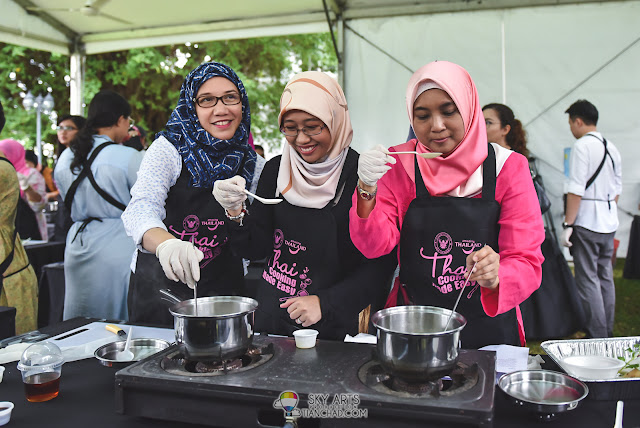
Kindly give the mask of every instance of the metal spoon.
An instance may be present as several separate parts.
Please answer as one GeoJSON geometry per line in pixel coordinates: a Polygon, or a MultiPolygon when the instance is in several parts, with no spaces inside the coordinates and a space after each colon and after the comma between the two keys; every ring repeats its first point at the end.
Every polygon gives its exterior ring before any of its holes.
{"type": "Polygon", "coordinates": [[[438,157],[442,155],[443,154],[439,152],[423,153],[419,153],[415,151],[395,151],[397,152],[386,151],[386,154],[390,155],[405,154],[414,154],[419,156],[425,159],[429,159],[438,157]]]}
{"type": "Polygon", "coordinates": [[[252,193],[245,189],[244,191],[248,196],[252,196],[255,199],[264,204],[277,204],[283,201],[283,199],[273,199],[263,198],[256,195],[252,193]]]}
{"type": "Polygon", "coordinates": [[[132,336],[132,331],[133,327],[130,327],[130,328],[126,341],[124,350],[122,351],[117,352],[116,356],[116,360],[119,361],[129,361],[133,360],[134,356],[133,352],[129,350],[131,340],[132,336]]]}
{"type": "Polygon", "coordinates": [[[467,278],[464,283],[457,299],[451,313],[448,318],[447,322],[443,331],[447,331],[447,329],[452,317],[456,310],[463,293],[465,288],[469,281],[471,274],[475,268],[477,263],[477,261],[476,261],[473,266],[468,277],[467,278]]]}
{"type": "Polygon", "coordinates": [[[198,311],[197,294],[197,281],[194,286],[194,294],[195,312],[195,316],[198,316],[198,311]]]}

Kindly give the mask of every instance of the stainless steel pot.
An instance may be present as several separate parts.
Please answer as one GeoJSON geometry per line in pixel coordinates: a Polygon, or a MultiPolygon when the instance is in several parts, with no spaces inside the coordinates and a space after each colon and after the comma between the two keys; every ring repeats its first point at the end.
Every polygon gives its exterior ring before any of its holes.
{"type": "Polygon", "coordinates": [[[408,382],[423,382],[438,379],[448,374],[454,369],[458,356],[459,339],[460,331],[466,326],[466,319],[460,314],[454,312],[447,331],[443,331],[452,310],[428,306],[399,306],[381,310],[375,313],[372,318],[372,322],[377,330],[377,349],[378,357],[382,366],[392,374],[408,382]]]}
{"type": "Polygon", "coordinates": [[[235,296],[225,296],[203,297],[197,299],[197,316],[195,312],[195,299],[181,301],[167,290],[160,290],[164,297],[176,303],[168,309],[174,317],[174,326],[176,342],[182,347],[186,357],[191,360],[220,362],[242,356],[247,350],[252,342],[254,331],[254,312],[258,306],[258,302],[251,298],[235,296]]]}

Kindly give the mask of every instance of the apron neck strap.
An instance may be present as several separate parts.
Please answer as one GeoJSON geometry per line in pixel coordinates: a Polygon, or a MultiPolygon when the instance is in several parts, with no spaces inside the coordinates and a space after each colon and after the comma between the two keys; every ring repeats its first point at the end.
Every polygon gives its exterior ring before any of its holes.
{"type": "MultiPolygon", "coordinates": [[[[496,167],[495,152],[493,147],[489,142],[488,147],[488,153],[487,157],[483,163],[483,178],[482,199],[487,200],[495,200],[496,176],[496,167]]],[[[414,155],[414,162],[415,165],[414,169],[416,189],[416,197],[429,197],[431,196],[424,183],[424,181],[417,162],[418,156],[414,155]]],[[[416,152],[417,150],[417,142],[416,144],[416,152]]]]}

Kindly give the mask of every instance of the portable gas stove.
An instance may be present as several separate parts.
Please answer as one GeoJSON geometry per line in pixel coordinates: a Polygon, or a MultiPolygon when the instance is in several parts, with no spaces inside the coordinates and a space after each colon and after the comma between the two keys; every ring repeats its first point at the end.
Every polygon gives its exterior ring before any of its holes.
{"type": "Polygon", "coordinates": [[[428,384],[412,384],[395,379],[384,371],[375,358],[375,345],[326,341],[319,340],[313,349],[297,349],[293,338],[256,336],[248,353],[239,359],[216,365],[186,361],[177,345],[116,372],[116,411],[122,414],[220,427],[261,427],[282,426],[285,422],[283,409],[274,408],[274,403],[284,391],[294,391],[299,397],[297,409],[313,408],[313,403],[309,403],[309,394],[328,394],[330,403],[335,394],[358,394],[357,409],[366,409],[367,418],[350,418],[314,419],[302,417],[297,420],[298,427],[408,427],[471,426],[492,427],[493,418],[495,371],[495,353],[472,350],[461,350],[456,368],[447,380],[441,380],[428,384]]]}

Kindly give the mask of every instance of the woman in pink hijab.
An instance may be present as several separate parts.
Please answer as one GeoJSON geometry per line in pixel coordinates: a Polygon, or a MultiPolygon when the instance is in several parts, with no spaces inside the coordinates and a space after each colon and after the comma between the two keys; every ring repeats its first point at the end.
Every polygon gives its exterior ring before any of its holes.
{"type": "Polygon", "coordinates": [[[26,236],[24,226],[29,222],[25,220],[20,232],[23,239],[30,237],[34,239],[43,240],[48,240],[46,217],[42,211],[47,202],[46,193],[46,186],[44,178],[35,168],[29,167],[26,163],[24,146],[18,141],[11,139],[0,140],[0,151],[4,152],[8,160],[13,164],[16,169],[21,191],[21,197],[26,201],[33,212],[37,223],[38,230],[33,232],[26,236]]]}
{"type": "Polygon", "coordinates": [[[213,193],[215,198],[226,210],[230,226],[232,248],[242,257],[254,260],[267,258],[256,292],[260,306],[256,312],[255,331],[291,336],[296,329],[310,326],[318,330],[321,338],[343,340],[346,334],[358,334],[358,314],[369,305],[382,307],[396,262],[393,254],[378,260],[368,260],[355,248],[349,236],[348,224],[351,195],[356,187],[358,155],[350,146],[353,134],[346,100],[341,88],[333,78],[322,72],[312,71],[296,74],[285,87],[280,102],[279,127],[286,140],[282,154],[268,161],[260,178],[256,194],[265,198],[282,198],[284,202],[274,205],[264,205],[255,200],[247,211],[243,208],[245,183],[241,177],[215,182],[213,193]]]}
{"type": "Polygon", "coordinates": [[[474,83],[465,69],[450,62],[440,61],[427,64],[414,73],[408,84],[406,100],[410,122],[417,138],[391,148],[390,152],[413,151],[438,157],[424,158],[409,154],[388,155],[384,147],[378,146],[360,156],[358,168],[359,181],[350,215],[350,229],[352,240],[365,256],[372,258],[387,254],[399,244],[400,275],[387,302],[388,307],[403,303],[452,308],[461,292],[465,288],[456,311],[468,320],[461,334],[462,347],[476,348],[491,344],[524,344],[524,330],[518,305],[540,286],[542,257],[540,247],[545,235],[538,202],[525,157],[495,144],[488,144],[483,115],[474,83]]]}

